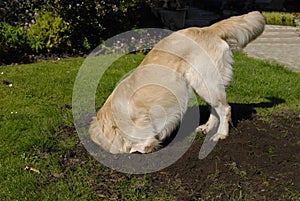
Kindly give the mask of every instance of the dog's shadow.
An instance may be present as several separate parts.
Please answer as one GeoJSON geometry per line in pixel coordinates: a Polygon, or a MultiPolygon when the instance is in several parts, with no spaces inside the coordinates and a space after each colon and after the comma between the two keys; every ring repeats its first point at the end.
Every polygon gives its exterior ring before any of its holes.
{"type": "MultiPolygon", "coordinates": [[[[232,126],[237,127],[239,122],[243,120],[251,120],[256,113],[257,113],[256,108],[271,108],[275,106],[280,104],[285,103],[285,100],[280,98],[274,97],[267,97],[265,98],[270,101],[265,102],[255,103],[243,104],[245,103],[229,103],[230,107],[231,105],[231,110],[232,126]]],[[[205,124],[208,119],[210,114],[209,107],[207,106],[199,106],[200,110],[200,120],[199,125],[205,124]]]]}
{"type": "MultiPolygon", "coordinates": [[[[198,126],[206,123],[208,119],[210,114],[210,110],[208,106],[199,105],[201,106],[193,106],[188,108],[185,114],[181,123],[176,130],[174,130],[170,136],[161,144],[164,147],[170,144],[175,137],[179,139],[184,139],[188,133],[192,133],[198,126]],[[195,122],[195,116],[199,117],[199,122],[195,122]]],[[[277,105],[281,104],[285,102],[283,99],[274,97],[266,97],[267,101],[268,102],[252,103],[247,104],[241,103],[228,103],[231,107],[231,122],[233,127],[237,127],[240,121],[245,120],[251,120],[257,112],[255,108],[271,108],[277,105]]]]}

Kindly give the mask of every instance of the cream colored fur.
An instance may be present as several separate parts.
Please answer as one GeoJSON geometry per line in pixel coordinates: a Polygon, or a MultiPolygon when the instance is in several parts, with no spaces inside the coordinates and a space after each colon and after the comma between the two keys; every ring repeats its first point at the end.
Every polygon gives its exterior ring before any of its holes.
{"type": "Polygon", "coordinates": [[[197,130],[206,133],[213,128],[217,128],[217,132],[211,139],[215,141],[226,138],[229,131],[230,107],[227,103],[225,88],[230,83],[232,76],[232,67],[233,59],[229,44],[233,41],[240,47],[244,47],[263,32],[265,23],[263,16],[258,12],[252,12],[247,14],[230,18],[219,22],[209,27],[201,28],[192,27],[175,32],[158,43],[148,54],[136,70],[130,75],[118,84],[103,106],[98,112],[91,124],[89,131],[91,139],[105,150],[111,153],[131,153],[136,152],[147,153],[152,152],[160,148],[160,144],[166,139],[179,124],[187,108],[188,101],[193,90],[205,101],[211,106],[211,114],[207,123],[197,128],[197,130]]]}

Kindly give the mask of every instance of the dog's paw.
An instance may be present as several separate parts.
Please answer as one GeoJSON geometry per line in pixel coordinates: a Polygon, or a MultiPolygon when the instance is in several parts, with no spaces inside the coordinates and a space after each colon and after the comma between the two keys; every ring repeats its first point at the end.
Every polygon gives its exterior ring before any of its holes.
{"type": "Polygon", "coordinates": [[[207,124],[202,124],[204,125],[201,125],[196,128],[196,132],[198,133],[202,132],[200,133],[207,134],[208,133],[209,127],[207,124]]]}
{"type": "Polygon", "coordinates": [[[228,135],[229,134],[217,133],[215,134],[209,139],[216,142],[221,139],[221,140],[226,138],[228,135]]]}

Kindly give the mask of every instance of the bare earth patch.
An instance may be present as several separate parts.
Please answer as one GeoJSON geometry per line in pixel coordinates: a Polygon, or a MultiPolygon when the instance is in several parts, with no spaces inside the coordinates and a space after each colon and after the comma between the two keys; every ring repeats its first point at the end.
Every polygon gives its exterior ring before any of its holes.
{"type": "Polygon", "coordinates": [[[199,150],[202,142],[195,143],[184,156],[173,165],[165,170],[163,175],[152,175],[156,177],[156,182],[164,188],[169,188],[169,192],[174,194],[180,200],[197,200],[197,198],[218,198],[222,200],[237,199],[241,197],[247,200],[289,200],[296,196],[299,200],[300,186],[300,115],[292,112],[283,112],[271,115],[261,120],[258,116],[251,120],[245,120],[239,123],[236,129],[231,129],[231,135],[225,140],[220,141],[215,149],[208,157],[203,160],[197,159],[199,150]],[[173,181],[166,186],[166,180],[173,181]],[[289,195],[296,191],[299,195],[289,195]]]}
{"type": "MultiPolygon", "coordinates": [[[[63,171],[60,175],[51,175],[44,181],[43,185],[50,181],[54,180],[58,177],[63,177],[71,171],[75,171],[79,166],[85,168],[94,179],[93,188],[96,196],[101,199],[110,200],[130,200],[131,192],[124,188],[132,188],[144,194],[148,200],[158,200],[159,194],[157,189],[163,189],[169,196],[173,196],[177,200],[293,200],[300,200],[300,115],[291,111],[285,111],[262,117],[258,116],[237,122],[235,128],[231,128],[230,135],[227,139],[219,142],[213,151],[204,160],[199,160],[198,156],[203,140],[197,140],[190,148],[183,157],[179,159],[176,163],[165,169],[158,172],[145,175],[129,175],[117,172],[104,167],[96,161],[88,163],[92,158],[78,141],[75,149],[67,153],[62,157],[60,161],[63,171]],[[120,183],[127,185],[126,187],[120,187],[120,183]]],[[[66,126],[63,130],[67,136],[71,136],[75,133],[74,128],[68,128],[66,126]]]]}

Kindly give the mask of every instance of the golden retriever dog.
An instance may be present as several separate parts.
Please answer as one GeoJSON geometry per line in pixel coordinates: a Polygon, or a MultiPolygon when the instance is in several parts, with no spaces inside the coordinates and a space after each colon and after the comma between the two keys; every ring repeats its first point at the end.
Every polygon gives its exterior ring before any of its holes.
{"type": "Polygon", "coordinates": [[[244,15],[232,17],[209,26],[201,28],[195,27],[188,28],[174,32],[160,41],[146,56],[140,65],[128,76],[119,83],[92,121],[89,132],[92,141],[99,145],[105,150],[113,154],[138,152],[143,153],[149,153],[161,149],[161,143],[168,138],[181,122],[182,118],[188,107],[188,102],[193,91],[203,99],[211,107],[211,114],[206,124],[199,126],[195,131],[207,133],[214,128],[218,130],[210,139],[214,141],[227,138],[229,131],[229,122],[231,118],[231,109],[226,100],[226,94],[225,90],[232,78],[232,69],[233,57],[230,47],[232,43],[242,48],[264,31],[265,19],[259,12],[255,11],[244,15]]]}

